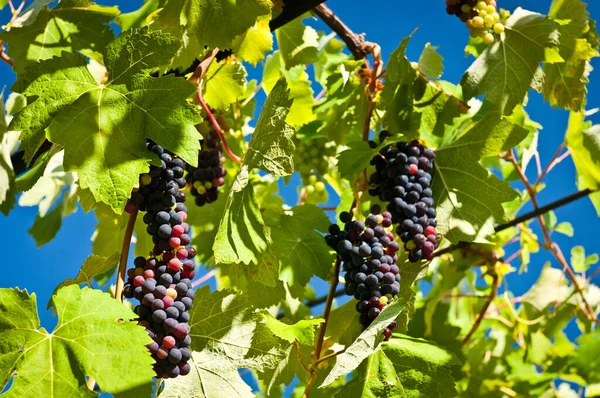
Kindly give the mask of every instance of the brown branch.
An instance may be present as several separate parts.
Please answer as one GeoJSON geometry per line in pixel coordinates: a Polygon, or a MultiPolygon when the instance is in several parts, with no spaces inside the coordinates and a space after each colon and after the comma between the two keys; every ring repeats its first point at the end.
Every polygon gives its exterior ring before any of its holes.
{"type": "Polygon", "coordinates": [[[0,41],[0,60],[1,60],[9,65],[9,66],[14,67],[14,62],[4,51],[4,46],[5,42],[4,41],[0,41]]]}
{"type": "Polygon", "coordinates": [[[123,291],[124,285],[130,246],[138,212],[137,210],[130,214],[129,217],[128,222],[124,236],[122,246],[118,272],[117,277],[117,282],[115,292],[115,298],[119,301],[123,302],[123,291]]]}
{"type": "Polygon", "coordinates": [[[218,54],[219,50],[218,48],[215,48],[211,51],[210,51],[198,65],[191,76],[190,76],[189,80],[197,84],[198,85],[200,81],[204,76],[217,54],[218,54]]]}
{"type": "Polygon", "coordinates": [[[478,315],[471,329],[461,344],[464,346],[468,343],[481,324],[491,304],[497,295],[499,278],[498,274],[493,270],[492,277],[493,279],[491,288],[493,288],[485,303],[478,315]]]}
{"type": "Polygon", "coordinates": [[[281,13],[275,18],[269,22],[269,26],[272,32],[273,31],[283,26],[289,22],[304,14],[325,1],[327,0],[286,0],[281,13]]]}
{"type": "MultiPolygon", "coordinates": [[[[548,228],[541,214],[537,216],[544,236],[545,242],[544,247],[548,249],[562,266],[564,271],[568,276],[577,292],[580,296],[587,310],[589,316],[595,323],[600,324],[593,308],[589,303],[582,290],[573,271],[570,267],[558,245],[552,241],[548,228]]],[[[509,158],[528,192],[535,210],[539,210],[540,209],[537,201],[536,192],[534,188],[529,182],[523,171],[517,161],[514,154],[514,150],[511,149],[508,154],[509,158]]]]}
{"type": "Polygon", "coordinates": [[[543,179],[554,166],[555,165],[554,163],[556,159],[557,159],[564,148],[566,144],[563,142],[556,151],[544,170],[540,174],[538,178],[533,185],[534,189],[535,188],[540,184],[543,179]]]}
{"type": "Polygon", "coordinates": [[[325,361],[335,357],[345,352],[346,350],[345,348],[341,350],[330,354],[323,357],[316,361],[315,364],[318,364],[325,361]]]}
{"type": "Polygon", "coordinates": [[[351,53],[353,54],[356,59],[364,59],[369,52],[368,50],[370,46],[377,45],[365,41],[363,36],[356,34],[334,14],[332,10],[324,4],[321,4],[312,9],[346,44],[351,53]]]}
{"type": "Polygon", "coordinates": [[[303,394],[303,398],[309,397],[311,389],[317,377],[317,373],[315,367],[320,358],[330,314],[334,297],[335,297],[337,285],[339,280],[339,276],[341,265],[341,258],[339,257],[335,261],[334,270],[330,279],[330,287],[326,302],[326,305],[323,314],[324,321],[321,325],[318,338],[316,343],[314,357],[310,369],[310,375],[303,394]]]}

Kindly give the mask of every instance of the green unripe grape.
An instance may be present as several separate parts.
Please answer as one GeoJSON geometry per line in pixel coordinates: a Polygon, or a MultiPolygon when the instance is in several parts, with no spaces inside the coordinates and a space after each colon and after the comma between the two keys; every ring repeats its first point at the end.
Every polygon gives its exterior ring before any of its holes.
{"type": "Polygon", "coordinates": [[[307,185],[305,188],[307,194],[309,194],[309,195],[314,193],[315,191],[315,186],[311,185],[307,185]]]}
{"type": "Polygon", "coordinates": [[[504,25],[500,23],[496,23],[493,28],[494,32],[494,33],[499,34],[503,33],[505,29],[504,25]]]}
{"type": "Polygon", "coordinates": [[[485,33],[483,37],[483,43],[486,45],[490,45],[495,41],[494,37],[491,33],[487,32],[489,33],[485,33]]]}
{"type": "Polygon", "coordinates": [[[314,185],[317,181],[317,177],[315,175],[311,175],[308,180],[310,185],[314,185]]]}
{"type": "Polygon", "coordinates": [[[484,24],[484,20],[481,16],[477,16],[472,19],[472,24],[473,28],[482,28],[484,24]]]}
{"type": "Polygon", "coordinates": [[[316,191],[319,192],[324,192],[326,187],[324,183],[321,181],[317,182],[316,182],[314,186],[316,191]]]}
{"type": "Polygon", "coordinates": [[[479,1],[476,6],[477,9],[480,10],[484,10],[487,6],[486,2],[484,1],[479,1]]]}
{"type": "Polygon", "coordinates": [[[464,13],[469,13],[471,11],[471,7],[467,4],[463,4],[461,7],[461,11],[464,13]]]}

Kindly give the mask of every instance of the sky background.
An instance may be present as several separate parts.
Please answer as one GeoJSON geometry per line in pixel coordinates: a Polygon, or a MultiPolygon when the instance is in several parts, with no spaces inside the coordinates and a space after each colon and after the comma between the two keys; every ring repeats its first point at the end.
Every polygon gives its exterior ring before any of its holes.
{"type": "MultiPolygon", "coordinates": [[[[368,2],[353,0],[328,0],[327,4],[355,33],[366,33],[366,39],[380,44],[384,62],[404,37],[419,29],[410,43],[407,54],[410,60],[416,61],[427,42],[439,47],[438,51],[444,58],[444,74],[441,78],[456,84],[474,59],[464,57],[464,47],[468,39],[468,30],[457,18],[446,15],[443,0],[430,0],[426,2],[407,2],[395,0],[368,2]]],[[[5,250],[3,258],[5,264],[0,282],[0,288],[17,286],[37,295],[42,325],[52,330],[56,320],[44,309],[55,287],[65,279],[76,275],[82,263],[91,252],[91,238],[96,222],[94,214],[84,214],[82,210],[64,219],[62,228],[52,242],[40,248],[36,248],[35,241],[28,233],[38,211],[37,207],[25,208],[16,206],[8,217],[0,215],[0,234],[5,250]]],[[[585,245],[587,255],[598,251],[597,231],[600,227],[600,222],[589,199],[583,199],[556,210],[558,221],[570,221],[575,229],[575,235],[571,238],[558,234],[552,237],[560,245],[568,260],[572,246],[585,245]]],[[[538,146],[543,168],[563,141],[569,115],[567,111],[553,109],[543,101],[542,96],[531,91],[527,111],[532,119],[543,125],[538,146]]],[[[566,159],[545,178],[547,188],[537,196],[541,206],[577,191],[576,175],[572,160],[566,159]]],[[[528,274],[513,273],[507,277],[508,286],[516,296],[523,294],[537,278],[542,267],[548,260],[557,268],[557,263],[549,253],[543,251],[533,255],[528,274]]],[[[551,0],[499,0],[499,6],[513,11],[517,6],[547,14],[551,0]]],[[[600,107],[600,77],[597,72],[591,72],[588,99],[588,109],[600,107]]],[[[14,72],[4,63],[0,63],[0,89],[6,85],[5,96],[15,79],[14,72]]],[[[101,5],[118,5],[124,13],[138,8],[142,1],[99,1],[101,5]]],[[[600,0],[587,3],[592,19],[600,19],[600,0]]],[[[282,192],[286,203],[295,205],[297,196],[294,190],[282,192]]],[[[7,6],[0,14],[0,26],[10,21],[10,14],[7,6]]],[[[310,20],[309,24],[328,33],[329,29],[318,20],[310,20]]],[[[249,79],[256,78],[260,80],[261,68],[249,69],[249,79]]],[[[533,161],[526,174],[533,180],[538,176],[533,161]]],[[[320,281],[316,284],[319,296],[327,291],[325,283],[320,281]]],[[[572,339],[579,332],[573,323],[567,328],[572,339]]],[[[259,94],[257,107],[259,111],[265,96],[259,94]]],[[[600,67],[600,62],[597,57],[592,63],[596,70],[600,67]]],[[[600,122],[598,113],[589,119],[596,123],[600,122]]],[[[518,259],[511,263],[517,269],[521,266],[518,259]]],[[[533,231],[541,235],[535,222],[533,231]]],[[[526,212],[533,208],[529,205],[521,211],[526,212]]],[[[600,285],[600,275],[593,281],[600,285]]],[[[516,188],[522,189],[522,185],[517,183],[516,188]]],[[[514,253],[508,250],[506,257],[514,253]]]]}

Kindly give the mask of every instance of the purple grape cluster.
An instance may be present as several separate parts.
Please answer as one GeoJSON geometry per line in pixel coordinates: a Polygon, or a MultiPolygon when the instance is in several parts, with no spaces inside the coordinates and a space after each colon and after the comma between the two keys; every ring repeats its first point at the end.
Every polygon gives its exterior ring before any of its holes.
{"type": "MultiPolygon", "coordinates": [[[[398,242],[394,241],[394,235],[386,229],[392,225],[390,212],[381,213],[379,205],[373,205],[371,213],[364,222],[359,220],[353,221],[351,215],[345,211],[340,214],[340,221],[345,224],[343,230],[336,224],[332,224],[329,229],[329,234],[325,237],[327,244],[337,252],[345,272],[345,293],[357,299],[356,310],[360,313],[359,322],[366,327],[378,316],[388,302],[397,296],[400,290],[400,278],[399,269],[396,262],[398,258],[396,254],[400,247],[398,242]]],[[[390,338],[393,330],[398,326],[394,320],[384,331],[386,339],[390,338]]]]}
{"type": "MultiPolygon", "coordinates": [[[[433,150],[426,148],[416,141],[410,143],[400,142],[385,147],[372,159],[371,164],[375,166],[376,170],[370,177],[370,183],[372,187],[368,192],[373,196],[378,196],[381,201],[388,202],[387,209],[391,215],[393,224],[398,225],[396,231],[404,244],[404,248],[409,254],[409,261],[417,262],[422,259],[431,260],[438,243],[436,213],[431,185],[433,165],[435,154],[433,150]]],[[[388,137],[388,133],[384,131],[380,136],[382,140],[388,137]]]]}
{"type": "Polygon", "coordinates": [[[226,174],[226,170],[223,164],[225,159],[222,155],[222,147],[219,140],[215,138],[212,134],[208,134],[201,144],[202,149],[199,153],[198,162],[198,167],[188,166],[188,173],[186,179],[191,187],[191,193],[194,197],[196,206],[202,206],[208,203],[211,203],[217,200],[220,189],[224,184],[224,178],[226,174]]]}
{"type": "MultiPolygon", "coordinates": [[[[187,375],[191,369],[188,362],[191,356],[191,352],[189,346],[191,342],[189,321],[190,317],[188,311],[192,308],[194,296],[191,280],[182,276],[181,270],[175,268],[173,261],[166,262],[153,257],[147,259],[138,256],[134,261],[135,268],[128,269],[128,280],[124,289],[124,296],[128,298],[135,298],[141,302],[133,310],[138,316],[138,323],[145,328],[147,333],[154,340],[147,347],[155,360],[154,369],[158,378],[172,378],[181,375],[187,375]]],[[[193,262],[189,260],[183,263],[183,269],[193,272],[195,266],[193,262]]]]}
{"type": "Polygon", "coordinates": [[[138,210],[145,212],[143,219],[154,242],[153,256],[148,258],[138,257],[134,260],[135,267],[128,270],[128,279],[125,284],[123,294],[126,298],[135,298],[141,303],[134,308],[139,322],[154,341],[147,346],[156,362],[154,366],[157,377],[162,378],[175,377],[188,374],[190,370],[189,360],[191,355],[189,347],[190,343],[189,311],[193,303],[194,294],[191,281],[195,275],[195,265],[192,260],[196,254],[196,249],[190,246],[190,226],[185,222],[187,218],[187,209],[184,204],[186,197],[181,190],[187,184],[183,177],[185,162],[154,143],[149,143],[147,148],[161,158],[161,166],[151,166],[149,172],[140,176],[140,188],[133,192],[125,210],[132,213],[138,210]]]}

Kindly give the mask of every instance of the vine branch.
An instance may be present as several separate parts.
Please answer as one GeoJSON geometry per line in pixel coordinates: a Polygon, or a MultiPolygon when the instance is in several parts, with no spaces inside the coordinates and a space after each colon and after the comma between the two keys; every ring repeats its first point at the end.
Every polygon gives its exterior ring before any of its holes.
{"type": "MultiPolygon", "coordinates": [[[[545,241],[545,246],[562,266],[564,271],[572,282],[575,289],[580,296],[587,310],[588,314],[592,321],[598,324],[600,323],[593,308],[589,303],[578,282],[575,274],[566,260],[559,246],[555,243],[552,240],[546,224],[541,214],[537,216],[545,241]]],[[[537,201],[536,192],[534,188],[530,183],[522,170],[515,157],[514,150],[512,149],[508,152],[508,156],[528,192],[535,210],[539,210],[540,208],[537,201]]]]}
{"type": "Polygon", "coordinates": [[[118,301],[123,302],[123,291],[128,259],[129,251],[131,243],[133,232],[137,218],[138,210],[130,214],[128,219],[128,223],[125,232],[122,245],[121,254],[118,271],[117,278],[117,282],[115,292],[115,297],[118,301]]]}
{"type": "Polygon", "coordinates": [[[474,323],[469,332],[462,342],[462,345],[465,346],[470,340],[481,324],[491,304],[497,295],[498,289],[499,276],[494,270],[491,275],[493,279],[491,288],[492,290],[486,301],[484,305],[480,311],[474,323]]]}

